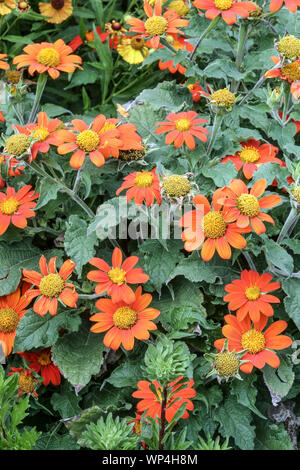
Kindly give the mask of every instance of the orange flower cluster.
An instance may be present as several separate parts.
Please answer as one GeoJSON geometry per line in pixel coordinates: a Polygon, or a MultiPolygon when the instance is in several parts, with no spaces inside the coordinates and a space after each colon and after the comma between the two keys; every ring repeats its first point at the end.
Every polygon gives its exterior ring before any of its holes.
{"type": "Polygon", "coordinates": [[[23,352],[18,354],[25,359],[28,363],[29,367],[39,374],[43,379],[43,385],[47,386],[51,383],[55,386],[60,385],[61,381],[61,374],[59,369],[53,362],[51,358],[51,348],[46,348],[42,350],[37,352],[23,352]]]}

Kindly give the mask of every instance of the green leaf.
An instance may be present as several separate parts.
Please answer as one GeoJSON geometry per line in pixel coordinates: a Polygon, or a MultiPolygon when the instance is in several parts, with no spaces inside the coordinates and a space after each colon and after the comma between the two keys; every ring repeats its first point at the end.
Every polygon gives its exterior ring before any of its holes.
{"type": "Polygon", "coordinates": [[[87,222],[76,215],[71,215],[68,220],[67,224],[67,228],[65,234],[64,246],[67,254],[76,264],[76,271],[80,277],[82,270],[83,266],[95,255],[95,246],[98,242],[95,232],[93,232],[87,235],[87,231],[88,227],[87,222]]]}
{"type": "Polygon", "coordinates": [[[81,409],[78,404],[79,400],[79,396],[76,396],[75,391],[68,388],[70,387],[67,383],[68,387],[65,386],[63,390],[58,393],[53,393],[51,397],[51,402],[53,409],[59,412],[61,418],[67,418],[72,417],[80,413],[81,409]]]}
{"type": "Polygon", "coordinates": [[[256,440],[255,450],[275,450],[273,451],[282,450],[294,450],[291,440],[287,432],[284,427],[283,423],[278,424],[280,425],[267,423],[267,429],[266,427],[266,423],[259,422],[256,431],[256,440]]]}
{"type": "Polygon", "coordinates": [[[135,125],[140,136],[144,139],[151,135],[151,140],[157,141],[161,138],[155,133],[155,124],[163,120],[165,115],[162,110],[155,111],[150,104],[136,105],[130,112],[130,116],[129,121],[135,125]]]}
{"type": "Polygon", "coordinates": [[[300,330],[300,311],[299,307],[300,303],[300,292],[299,279],[294,278],[285,279],[282,283],[282,287],[284,291],[287,295],[284,300],[285,309],[290,318],[292,319],[299,330],[300,330]]]}
{"type": "Polygon", "coordinates": [[[54,118],[58,116],[60,116],[64,114],[72,114],[71,111],[61,106],[56,105],[51,103],[47,103],[42,106],[43,111],[46,113],[49,118],[54,118]]]}
{"type": "Polygon", "coordinates": [[[141,366],[141,362],[140,358],[133,360],[127,359],[127,361],[123,363],[112,372],[110,376],[106,381],[113,385],[114,387],[118,388],[129,387],[136,388],[137,382],[143,378],[143,372],[141,366]]]}
{"type": "Polygon", "coordinates": [[[165,81],[158,84],[155,88],[151,89],[146,89],[139,95],[137,99],[151,105],[153,110],[159,110],[164,106],[168,112],[177,112],[181,111],[185,107],[189,110],[192,106],[192,96],[188,89],[179,85],[177,85],[175,81],[165,81]]]}
{"type": "Polygon", "coordinates": [[[242,381],[236,379],[232,384],[231,388],[231,392],[236,395],[238,403],[250,409],[254,413],[262,419],[266,419],[266,417],[256,408],[255,404],[258,390],[255,384],[258,376],[253,375],[244,377],[242,381]]]}
{"type": "Polygon", "coordinates": [[[59,435],[52,432],[47,432],[49,433],[44,433],[39,437],[33,450],[79,450],[80,446],[76,442],[69,434],[59,435]]]}
{"type": "Polygon", "coordinates": [[[267,365],[264,367],[263,372],[264,380],[272,396],[276,401],[277,398],[281,399],[287,395],[292,386],[294,381],[295,375],[292,369],[292,365],[285,359],[281,358],[280,365],[277,370],[267,365]]]}
{"type": "Polygon", "coordinates": [[[260,166],[255,172],[253,176],[252,181],[254,183],[260,179],[266,179],[268,186],[272,184],[275,178],[277,180],[279,187],[286,186],[287,182],[286,179],[290,173],[288,169],[284,167],[280,167],[278,163],[273,162],[269,162],[260,166]]]}
{"type": "Polygon", "coordinates": [[[58,184],[57,185],[49,178],[43,178],[41,182],[40,189],[40,196],[37,204],[36,209],[39,209],[47,204],[49,201],[57,198],[57,194],[60,189],[62,189],[62,185],[58,184]]]}
{"type": "Polygon", "coordinates": [[[94,406],[85,410],[78,416],[71,420],[68,420],[65,424],[69,431],[72,437],[76,439],[81,446],[86,446],[88,441],[82,435],[86,429],[86,426],[91,423],[96,423],[102,415],[102,410],[98,406],[94,406]]]}
{"type": "Polygon", "coordinates": [[[293,272],[294,264],[292,256],[281,246],[274,241],[275,240],[270,239],[264,234],[263,238],[265,246],[267,260],[284,271],[289,274],[293,272]]]}
{"type": "Polygon", "coordinates": [[[218,163],[214,166],[209,168],[204,168],[201,173],[206,177],[212,179],[217,187],[222,187],[228,185],[232,179],[236,178],[237,174],[237,171],[233,162],[229,161],[222,164],[218,163]]]}
{"type": "Polygon", "coordinates": [[[93,68],[87,65],[85,65],[84,70],[78,70],[74,73],[73,73],[71,81],[69,85],[64,88],[64,90],[66,90],[79,86],[95,83],[96,81],[99,77],[99,72],[97,71],[93,68]]]}
{"type": "Polygon", "coordinates": [[[52,348],[52,360],[58,367],[64,376],[72,385],[85,386],[90,380],[93,375],[99,373],[103,360],[103,353],[105,349],[101,336],[90,331],[91,324],[89,321],[85,321],[78,332],[67,335],[61,337],[52,348]]]}

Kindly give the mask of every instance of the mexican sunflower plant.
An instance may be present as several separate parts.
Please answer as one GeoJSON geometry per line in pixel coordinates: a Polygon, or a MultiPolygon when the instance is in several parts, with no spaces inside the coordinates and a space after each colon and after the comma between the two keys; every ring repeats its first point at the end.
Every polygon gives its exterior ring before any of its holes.
{"type": "Polygon", "coordinates": [[[193,4],[196,7],[200,9],[206,10],[205,15],[207,19],[213,20],[220,15],[225,22],[229,25],[236,23],[238,15],[244,18],[248,17],[250,12],[256,10],[256,6],[253,2],[229,0],[195,0],[193,4]]]}
{"type": "Polygon", "coordinates": [[[59,370],[57,366],[56,367],[51,358],[51,348],[46,348],[42,350],[37,352],[25,352],[19,353],[21,357],[24,357],[30,368],[40,375],[43,379],[43,385],[47,386],[51,383],[55,386],[59,386],[61,382],[61,375],[59,370]]]}
{"type": "Polygon", "coordinates": [[[134,199],[135,204],[140,205],[145,201],[147,206],[152,206],[156,199],[159,205],[161,203],[160,184],[158,176],[156,173],[156,167],[150,171],[135,172],[130,174],[124,178],[124,181],[119,189],[117,190],[116,195],[118,196],[123,190],[127,190],[126,195],[127,203],[134,199]]]}
{"type": "Polygon", "coordinates": [[[284,81],[290,83],[290,92],[295,99],[298,99],[300,96],[300,59],[282,66],[280,64],[280,58],[272,55],[271,59],[274,64],[278,64],[278,68],[273,68],[264,73],[265,78],[279,78],[284,81]]]}
{"type": "Polygon", "coordinates": [[[17,193],[13,187],[6,187],[6,193],[0,192],[0,235],[4,234],[10,225],[13,225],[18,228],[23,229],[27,226],[27,219],[35,216],[34,209],[37,203],[33,201],[39,197],[39,193],[35,194],[30,185],[24,185],[17,193]]]}

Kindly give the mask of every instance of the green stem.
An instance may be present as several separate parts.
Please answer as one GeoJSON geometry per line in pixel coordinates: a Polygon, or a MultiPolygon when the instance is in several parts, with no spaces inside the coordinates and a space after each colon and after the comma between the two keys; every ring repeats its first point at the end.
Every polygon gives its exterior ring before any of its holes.
{"type": "MultiPolygon", "coordinates": [[[[236,58],[236,67],[238,72],[240,72],[242,62],[244,54],[245,47],[248,36],[248,25],[245,21],[240,23],[239,31],[238,44],[236,58]]],[[[239,87],[240,81],[233,80],[232,83],[232,92],[235,93],[237,92],[239,87]]]]}
{"type": "Polygon", "coordinates": [[[81,174],[86,164],[87,159],[85,159],[83,164],[79,170],[78,170],[74,184],[74,185],[72,190],[75,195],[78,192],[80,184],[81,174]]]}
{"type": "Polygon", "coordinates": [[[28,120],[28,123],[32,123],[35,121],[37,112],[40,102],[43,93],[47,80],[47,74],[43,73],[39,75],[39,76],[37,84],[36,93],[33,106],[28,120]]]}
{"type": "Polygon", "coordinates": [[[253,261],[250,254],[246,251],[243,250],[242,253],[247,261],[251,270],[257,271],[257,270],[253,261]]]}
{"type": "Polygon", "coordinates": [[[173,53],[176,54],[177,52],[177,51],[165,38],[161,37],[160,41],[162,45],[163,45],[167,48],[173,53]]]}
{"type": "Polygon", "coordinates": [[[103,297],[103,295],[101,294],[80,294],[78,295],[79,299],[87,299],[92,300],[97,299],[103,297]]]}
{"type": "MultiPolygon", "coordinates": [[[[258,89],[267,78],[263,75],[256,83],[254,86],[244,97],[238,104],[239,106],[243,104],[253,93],[256,89],[258,89]]],[[[269,70],[273,70],[281,67],[281,63],[277,64],[276,64],[269,70]]]]}
{"type": "Polygon", "coordinates": [[[207,157],[209,157],[211,153],[213,146],[217,136],[218,131],[222,122],[223,116],[223,112],[220,112],[219,109],[215,115],[212,132],[210,136],[210,139],[209,144],[207,150],[207,157]]]}
{"type": "Polygon", "coordinates": [[[291,226],[293,226],[295,219],[296,217],[297,219],[297,210],[295,207],[291,207],[290,213],[283,226],[280,232],[276,242],[279,244],[284,238],[288,232],[291,226]]]}
{"type": "Polygon", "coordinates": [[[189,59],[192,61],[199,46],[202,41],[217,24],[218,23],[220,19],[220,15],[218,15],[209,25],[204,32],[203,32],[195,46],[194,50],[191,55],[189,59]]]}
{"type": "Polygon", "coordinates": [[[287,115],[289,107],[291,93],[290,95],[290,85],[289,83],[285,83],[284,88],[284,104],[282,116],[281,120],[282,122],[282,126],[285,126],[287,123],[287,115]]]}

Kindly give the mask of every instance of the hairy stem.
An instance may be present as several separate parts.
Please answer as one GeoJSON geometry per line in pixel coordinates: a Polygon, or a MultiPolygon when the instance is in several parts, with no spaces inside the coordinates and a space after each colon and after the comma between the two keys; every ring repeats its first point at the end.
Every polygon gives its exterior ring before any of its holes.
{"type": "Polygon", "coordinates": [[[297,211],[295,207],[291,207],[291,209],[289,215],[286,220],[280,232],[276,242],[279,244],[284,238],[289,231],[290,227],[294,225],[295,220],[297,217],[297,211]]]}
{"type": "Polygon", "coordinates": [[[163,450],[164,448],[163,444],[163,440],[165,433],[166,419],[166,415],[167,395],[167,388],[166,385],[163,389],[163,398],[161,406],[161,420],[160,424],[159,443],[159,450],[163,450]]]}
{"type": "Polygon", "coordinates": [[[223,112],[218,111],[215,115],[214,120],[212,131],[211,136],[210,134],[210,139],[207,150],[207,157],[209,157],[213,148],[214,143],[216,139],[218,131],[222,122],[223,116],[223,112]]]}
{"type": "Polygon", "coordinates": [[[204,31],[198,40],[198,41],[195,46],[194,50],[191,55],[189,59],[192,61],[199,46],[202,41],[217,24],[218,23],[220,19],[220,15],[219,15],[212,21],[211,21],[209,25],[204,31]]]}
{"type": "Polygon", "coordinates": [[[41,73],[43,74],[40,74],[38,79],[35,97],[33,105],[28,121],[28,123],[32,123],[35,121],[37,112],[41,99],[43,93],[46,85],[47,80],[47,76],[45,73],[41,73]]]}

